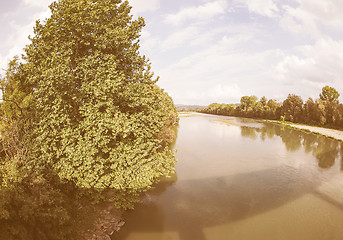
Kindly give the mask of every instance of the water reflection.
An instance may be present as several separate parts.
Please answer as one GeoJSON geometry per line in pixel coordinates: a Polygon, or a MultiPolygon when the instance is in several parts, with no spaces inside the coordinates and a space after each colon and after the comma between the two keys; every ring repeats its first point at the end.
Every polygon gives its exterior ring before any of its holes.
{"type": "MultiPolygon", "coordinates": [[[[281,138],[285,146],[287,151],[292,152],[298,151],[303,147],[306,153],[312,153],[313,156],[315,156],[318,162],[318,167],[325,169],[329,169],[335,164],[335,160],[341,155],[341,158],[343,158],[342,145],[336,140],[332,139],[322,136],[307,132],[296,130],[291,128],[268,123],[264,123],[262,128],[243,126],[241,126],[241,137],[247,137],[251,139],[256,139],[258,136],[263,142],[267,137],[271,139],[276,136],[281,138]]],[[[343,169],[343,166],[340,167],[343,169]]]]}
{"type": "MultiPolygon", "coordinates": [[[[338,197],[325,190],[327,181],[335,176],[335,171],[321,171],[321,169],[332,169],[340,153],[343,164],[343,145],[334,140],[272,124],[262,124],[255,121],[233,118],[228,122],[235,122],[229,126],[221,121],[212,121],[221,117],[205,117],[181,119],[179,134],[176,146],[178,150],[178,176],[163,182],[147,195],[143,203],[125,215],[126,223],[125,227],[111,239],[125,240],[138,239],[160,240],[165,239],[185,240],[194,239],[200,240],[223,239],[295,239],[331,239],[338,239],[343,236],[343,232],[338,223],[325,226],[330,230],[323,230],[322,235],[313,238],[311,224],[315,222],[323,223],[322,217],[318,217],[313,213],[319,209],[330,213],[330,219],[338,219],[343,221],[343,204],[338,197]],[[273,232],[273,227],[277,227],[279,235],[256,235],[252,232],[244,238],[237,237],[233,238],[227,237],[231,230],[235,230],[251,219],[257,219],[255,223],[260,224],[260,216],[268,216],[266,222],[261,221],[266,227],[265,231],[273,232]],[[304,158],[306,164],[294,167],[289,161],[302,161],[304,158]],[[315,203],[307,213],[303,208],[310,203],[315,203]],[[280,224],[272,226],[273,219],[280,224]],[[289,213],[289,205],[294,212],[289,213]],[[221,230],[217,230],[219,226],[224,226],[221,230]],[[323,202],[318,203],[318,199],[323,202]],[[329,233],[329,238],[325,237],[329,233]]],[[[244,232],[248,232],[252,229],[242,227],[244,232]]]]}
{"type": "Polygon", "coordinates": [[[316,157],[318,161],[318,166],[321,168],[326,169],[330,168],[334,165],[335,161],[335,160],[338,156],[339,152],[339,146],[338,142],[330,139],[320,138],[319,137],[317,147],[313,152],[313,153],[316,157]]]}
{"type": "Polygon", "coordinates": [[[251,127],[241,126],[241,133],[242,137],[247,137],[251,139],[255,140],[258,136],[256,129],[251,127]]]}
{"type": "MultiPolygon", "coordinates": [[[[193,239],[202,240],[206,240],[203,229],[225,223],[241,220],[271,210],[303,196],[319,186],[320,180],[290,167],[274,168],[255,172],[230,176],[207,179],[194,180],[177,182],[174,186],[166,188],[162,182],[157,191],[160,197],[152,197],[134,210],[126,215],[129,225],[129,229],[124,229],[112,238],[114,239],[127,239],[131,233],[172,232],[176,231],[178,234],[178,239],[185,240],[193,239]],[[160,191],[162,189],[167,192],[160,191]]],[[[169,182],[166,186],[170,186],[169,182]]]]}

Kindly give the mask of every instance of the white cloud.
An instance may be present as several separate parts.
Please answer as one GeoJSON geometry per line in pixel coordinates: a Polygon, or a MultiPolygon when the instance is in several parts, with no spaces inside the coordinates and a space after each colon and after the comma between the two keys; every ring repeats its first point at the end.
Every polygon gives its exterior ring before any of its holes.
{"type": "Polygon", "coordinates": [[[227,68],[228,65],[227,58],[233,58],[229,61],[232,62],[234,56],[235,48],[239,43],[244,41],[244,38],[241,36],[237,36],[239,37],[229,38],[225,37],[218,43],[200,52],[195,53],[182,59],[173,65],[168,67],[166,70],[170,73],[176,74],[180,74],[180,77],[188,79],[195,79],[194,76],[197,75],[203,75],[203,77],[197,79],[210,78],[214,78],[218,73],[223,72],[223,68],[225,68],[225,71],[236,71],[234,67],[227,68]],[[204,69],[207,69],[206,74],[204,74],[204,69]],[[215,73],[215,75],[212,74],[215,73]]]}
{"type": "MultiPolygon", "coordinates": [[[[160,51],[167,51],[171,49],[178,48],[192,47],[201,48],[207,48],[213,45],[222,38],[226,39],[225,35],[235,36],[239,39],[245,41],[249,40],[246,38],[252,39],[251,35],[252,36],[256,30],[256,28],[252,29],[244,25],[235,26],[231,24],[227,24],[218,26],[214,26],[206,22],[198,23],[190,24],[187,26],[176,29],[163,39],[160,40],[160,46],[159,44],[160,51]]],[[[232,39],[229,40],[232,41],[232,39]]]]}
{"type": "Polygon", "coordinates": [[[203,20],[204,19],[206,20],[218,15],[224,14],[226,9],[228,5],[226,1],[224,0],[217,0],[217,1],[205,3],[206,4],[195,7],[184,8],[177,13],[175,14],[170,14],[166,16],[166,22],[173,25],[178,25],[188,20],[199,19],[203,20]]]}
{"type": "Polygon", "coordinates": [[[141,33],[141,39],[140,37],[141,45],[140,51],[144,54],[146,54],[151,55],[147,53],[149,53],[155,49],[156,49],[156,46],[160,46],[159,41],[159,39],[155,36],[153,35],[148,31],[144,29],[143,29],[141,33]]]}
{"type": "Polygon", "coordinates": [[[231,99],[238,99],[243,95],[240,88],[239,87],[236,83],[231,85],[219,83],[209,89],[208,90],[208,95],[213,101],[214,102],[215,100],[221,103],[227,103],[231,101],[233,100],[231,99]]]}
{"type": "Polygon", "coordinates": [[[133,8],[132,9],[133,13],[136,14],[148,11],[156,11],[160,6],[160,1],[158,0],[129,0],[130,4],[133,8]]]}
{"type": "Polygon", "coordinates": [[[339,0],[328,0],[322,1],[324,0],[298,0],[300,4],[301,5],[297,8],[305,12],[315,20],[319,21],[322,23],[338,27],[343,27],[343,17],[342,13],[343,9],[343,1],[339,0]]]}
{"type": "Polygon", "coordinates": [[[151,33],[148,31],[144,29],[141,31],[141,37],[143,38],[147,38],[151,37],[151,33]]]}
{"type": "Polygon", "coordinates": [[[304,33],[309,34],[315,38],[323,37],[323,33],[320,31],[320,27],[325,26],[337,30],[343,30],[343,1],[339,0],[296,0],[298,4],[295,6],[291,6],[287,5],[283,6],[284,12],[285,12],[280,21],[281,26],[290,31],[296,33],[304,33]]]}
{"type": "Polygon", "coordinates": [[[311,13],[302,8],[295,8],[288,6],[284,6],[285,13],[281,19],[280,22],[281,27],[291,32],[301,34],[309,34],[314,37],[317,38],[321,36],[321,35],[320,31],[319,31],[315,20],[311,14],[311,13]]]}
{"type": "Polygon", "coordinates": [[[275,17],[278,12],[279,12],[279,8],[277,6],[274,2],[274,0],[236,0],[236,2],[246,4],[250,12],[256,13],[263,16],[271,17],[275,17]]]}
{"type": "Polygon", "coordinates": [[[343,30],[343,0],[298,0],[288,1],[266,0],[233,0],[237,7],[238,7],[237,3],[246,5],[249,11],[260,15],[280,19],[280,26],[291,32],[301,34],[308,34],[314,38],[319,38],[324,36],[324,32],[321,32],[323,26],[328,27],[336,31],[340,31],[343,30]]]}
{"type": "MultiPolygon", "coordinates": [[[[7,63],[16,55],[20,56],[23,52],[24,54],[23,49],[26,45],[30,43],[28,37],[29,35],[33,36],[33,28],[35,25],[36,20],[39,19],[43,20],[51,15],[50,8],[49,10],[46,6],[43,10],[39,12],[32,16],[31,20],[28,24],[24,25],[19,25],[13,22],[9,23],[14,30],[11,35],[8,36],[7,40],[4,44],[8,46],[8,50],[6,54],[0,55],[0,69],[6,69],[7,67],[7,63]]],[[[3,74],[4,72],[0,70],[0,74],[3,74]]]]}
{"type": "Polygon", "coordinates": [[[270,79],[270,73],[269,69],[272,68],[272,63],[268,60],[279,54],[275,50],[257,53],[249,53],[241,49],[241,46],[245,44],[251,40],[250,36],[238,36],[234,37],[225,37],[205,50],[192,54],[165,68],[157,72],[161,77],[159,84],[169,92],[176,102],[188,104],[208,104],[212,102],[223,102],[232,103],[239,102],[241,95],[257,94],[258,89],[253,89],[253,87],[261,88],[258,91],[265,90],[262,83],[270,79]],[[251,83],[252,81],[257,83],[251,83]]]}
{"type": "Polygon", "coordinates": [[[324,85],[333,85],[339,89],[343,89],[343,41],[335,41],[331,39],[320,39],[313,45],[309,45],[298,47],[299,54],[295,55],[285,55],[282,61],[279,62],[275,67],[275,76],[289,85],[297,86],[298,88],[303,90],[307,88],[315,88],[319,91],[324,85]]]}
{"type": "Polygon", "coordinates": [[[211,86],[205,86],[206,90],[200,89],[202,88],[195,86],[189,88],[187,83],[186,85],[184,85],[182,90],[179,89],[175,91],[175,89],[167,92],[177,101],[174,103],[185,104],[204,105],[204,106],[214,102],[221,103],[234,103],[239,102],[240,97],[242,96],[242,92],[237,84],[228,84],[224,85],[222,84],[218,84],[211,86]]]}
{"type": "Polygon", "coordinates": [[[161,46],[164,52],[165,51],[168,49],[173,48],[180,46],[193,39],[196,39],[197,37],[200,33],[198,28],[194,26],[189,26],[191,27],[184,28],[179,31],[177,31],[168,36],[168,38],[163,41],[161,46]]]}

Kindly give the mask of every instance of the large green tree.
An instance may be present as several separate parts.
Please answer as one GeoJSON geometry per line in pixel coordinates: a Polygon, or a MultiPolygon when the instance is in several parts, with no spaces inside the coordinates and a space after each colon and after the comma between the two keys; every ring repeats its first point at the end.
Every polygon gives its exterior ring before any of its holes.
{"type": "MultiPolygon", "coordinates": [[[[18,106],[25,105],[23,116],[30,122],[30,148],[26,157],[27,167],[40,174],[55,173],[61,181],[72,182],[80,189],[109,193],[105,197],[111,197],[118,207],[132,206],[133,199],[127,198],[150,188],[160,177],[171,174],[174,170],[175,159],[174,152],[168,147],[174,138],[172,129],[177,119],[176,109],[171,99],[156,83],[158,79],[154,78],[148,60],[139,53],[139,42],[140,32],[145,24],[143,18],[133,20],[128,2],[119,0],[59,0],[50,5],[52,16],[43,22],[37,21],[30,44],[25,48],[25,63],[20,66],[20,78],[14,81],[25,87],[24,96],[15,99],[18,106]]],[[[5,91],[4,95],[12,99],[17,96],[5,91]]]]}
{"type": "Polygon", "coordinates": [[[339,98],[340,95],[336,89],[332,87],[326,86],[325,85],[322,89],[322,93],[320,93],[320,99],[323,103],[325,107],[326,117],[326,123],[330,125],[332,125],[334,124],[336,120],[335,115],[338,115],[334,113],[337,109],[339,102],[338,98],[339,98]]]}
{"type": "Polygon", "coordinates": [[[252,117],[253,115],[254,107],[258,98],[255,96],[242,96],[240,100],[240,104],[237,108],[238,114],[244,116],[252,117]]]}
{"type": "Polygon", "coordinates": [[[300,96],[298,96],[294,94],[289,94],[286,100],[283,101],[282,112],[284,114],[285,118],[285,120],[293,122],[299,122],[302,120],[303,102],[303,101],[300,96]]]}

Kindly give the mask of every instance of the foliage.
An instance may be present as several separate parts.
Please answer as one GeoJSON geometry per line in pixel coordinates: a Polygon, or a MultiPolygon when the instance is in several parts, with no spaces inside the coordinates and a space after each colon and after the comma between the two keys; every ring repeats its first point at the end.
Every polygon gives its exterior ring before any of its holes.
{"type": "Polygon", "coordinates": [[[199,111],[206,113],[221,115],[228,115],[226,116],[232,115],[234,110],[235,110],[236,106],[233,104],[223,104],[213,103],[208,106],[209,107],[203,108],[199,111]]]}
{"type": "Polygon", "coordinates": [[[222,111],[222,106],[229,105],[231,104],[216,104],[218,103],[211,104],[207,107],[201,109],[200,112],[213,114],[233,116],[259,118],[295,122],[341,129],[343,129],[343,104],[340,104],[338,99],[340,95],[337,90],[332,87],[324,86],[319,96],[319,99],[314,100],[310,98],[304,103],[301,97],[294,94],[289,94],[287,98],[281,103],[278,102],[272,99],[267,99],[263,96],[258,102],[256,96],[243,96],[240,103],[237,107],[231,103],[232,108],[228,111],[222,111]]]}
{"type": "Polygon", "coordinates": [[[82,211],[76,211],[77,207],[74,201],[59,189],[48,184],[34,184],[25,181],[14,184],[5,188],[0,188],[0,238],[9,240],[22,239],[28,240],[69,239],[79,239],[77,228],[74,221],[83,221],[83,219],[76,216],[82,211]]]}
{"type": "Polygon", "coordinates": [[[242,96],[240,100],[240,104],[237,109],[238,114],[242,116],[248,116],[246,117],[252,116],[252,114],[254,110],[256,103],[256,101],[259,99],[255,96],[242,96]]]}
{"type": "Polygon", "coordinates": [[[27,79],[36,88],[33,92],[38,119],[34,126],[35,145],[31,156],[39,162],[50,165],[62,180],[72,181],[81,188],[102,190],[111,189],[118,191],[131,192],[146,190],[161,176],[167,175],[173,172],[175,160],[173,152],[166,146],[171,140],[163,132],[176,121],[176,111],[170,98],[158,87],[145,57],[139,55],[138,36],[145,23],[143,19],[132,20],[128,3],[117,0],[89,1],[83,0],[77,1],[65,0],[51,4],[52,16],[44,23],[37,22],[31,44],[25,49],[27,57],[27,79]]]}
{"type": "Polygon", "coordinates": [[[0,107],[0,221],[5,238],[22,239],[19,235],[36,236],[31,239],[73,239],[56,235],[55,237],[39,234],[48,229],[37,229],[43,223],[49,228],[59,229],[70,223],[74,216],[73,208],[77,202],[112,202],[117,208],[130,208],[139,198],[140,193],[147,190],[162,177],[173,173],[176,160],[170,145],[175,139],[174,125],[178,121],[177,112],[172,100],[165,91],[156,85],[158,78],[154,78],[149,61],[139,53],[139,41],[140,31],[145,25],[143,17],[133,21],[128,2],[119,0],[61,0],[50,5],[52,16],[43,22],[37,21],[31,43],[25,48],[24,63],[20,63],[17,57],[10,63],[6,74],[1,80],[2,101],[0,107]],[[10,226],[13,222],[18,222],[19,232],[10,226]],[[20,208],[28,205],[26,199],[32,206],[25,211],[20,208]]]}
{"type": "Polygon", "coordinates": [[[285,115],[285,120],[288,121],[295,122],[299,122],[301,121],[303,105],[303,101],[300,96],[295,95],[293,94],[289,94],[286,100],[284,100],[282,108],[282,115],[285,115]]]}
{"type": "Polygon", "coordinates": [[[273,99],[269,99],[271,100],[268,100],[267,105],[265,108],[265,113],[264,117],[268,119],[277,119],[277,111],[279,107],[280,109],[280,104],[274,100],[273,99]]]}
{"type": "Polygon", "coordinates": [[[304,105],[304,122],[311,124],[316,125],[316,124],[322,126],[325,124],[326,118],[325,108],[322,102],[318,99],[315,101],[314,102],[312,98],[309,98],[304,105]]]}
{"type": "Polygon", "coordinates": [[[323,103],[326,109],[326,120],[327,124],[334,124],[334,123],[337,119],[335,110],[337,109],[337,106],[339,103],[338,99],[340,95],[334,88],[327,86],[326,86],[322,88],[322,92],[320,95],[320,99],[323,103]]]}
{"type": "Polygon", "coordinates": [[[340,95],[337,91],[337,90],[332,87],[326,86],[322,88],[322,93],[320,93],[320,100],[324,102],[323,103],[327,105],[330,104],[338,104],[338,99],[340,95]]]}
{"type": "Polygon", "coordinates": [[[6,186],[12,182],[20,182],[22,178],[32,174],[30,163],[28,163],[27,154],[32,146],[30,137],[32,113],[31,109],[29,89],[25,83],[25,75],[23,72],[23,65],[18,62],[18,58],[16,57],[11,61],[9,63],[5,77],[1,79],[0,87],[1,87],[3,101],[0,104],[0,169],[2,178],[1,179],[0,185],[6,186]]]}

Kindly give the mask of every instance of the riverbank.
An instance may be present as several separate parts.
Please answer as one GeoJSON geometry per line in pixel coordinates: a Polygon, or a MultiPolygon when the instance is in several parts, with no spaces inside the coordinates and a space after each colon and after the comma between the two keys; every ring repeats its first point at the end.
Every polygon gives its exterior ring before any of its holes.
{"type": "MultiPolygon", "coordinates": [[[[343,141],[343,131],[339,130],[321,127],[302,124],[298,124],[290,122],[285,122],[274,120],[262,120],[265,121],[270,122],[278,124],[284,125],[302,130],[311,132],[317,134],[318,134],[331,138],[341,141],[343,141]]],[[[184,112],[180,113],[179,111],[179,116],[182,117],[192,117],[197,115],[193,112],[184,112]]],[[[220,121],[227,122],[227,120],[217,120],[220,121]]],[[[224,115],[220,115],[218,116],[222,116],[224,115]]]]}
{"type": "Polygon", "coordinates": [[[292,123],[288,122],[274,121],[268,120],[266,121],[284,125],[302,130],[308,131],[313,133],[318,134],[331,138],[341,141],[343,141],[343,131],[339,130],[331,129],[322,127],[312,126],[300,124],[292,123]]]}

